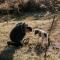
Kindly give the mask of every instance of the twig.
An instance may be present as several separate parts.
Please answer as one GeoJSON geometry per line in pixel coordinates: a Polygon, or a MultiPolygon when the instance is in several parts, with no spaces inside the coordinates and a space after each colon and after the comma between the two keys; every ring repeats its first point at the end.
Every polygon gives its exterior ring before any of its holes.
{"type": "Polygon", "coordinates": [[[51,30],[52,32],[54,25],[55,27],[54,23],[55,25],[55,19],[56,15],[54,15],[52,23],[48,31],[49,35],[48,36],[48,46],[46,46],[45,51],[44,60],[48,60],[46,59],[47,53],[47,49],[49,48],[51,40],[50,42],[50,40],[51,30]]]}
{"type": "Polygon", "coordinates": [[[54,15],[52,23],[49,29],[48,28],[49,37],[54,26],[55,19],[56,15],[54,15]]]}

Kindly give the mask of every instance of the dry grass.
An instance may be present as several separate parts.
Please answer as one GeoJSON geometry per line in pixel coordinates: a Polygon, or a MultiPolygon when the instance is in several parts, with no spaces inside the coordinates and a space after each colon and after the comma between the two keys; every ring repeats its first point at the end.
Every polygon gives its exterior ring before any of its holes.
{"type": "MultiPolygon", "coordinates": [[[[53,8],[57,7],[56,9],[58,9],[58,7],[60,7],[60,1],[59,0],[49,0],[48,2],[47,0],[32,0],[31,2],[30,0],[16,0],[14,2],[12,2],[13,0],[12,1],[6,1],[0,4],[0,10],[13,10],[13,9],[16,10],[17,9],[18,12],[20,12],[21,10],[28,10],[28,8],[30,7],[30,9],[32,8],[32,9],[35,9],[36,10],[37,9],[38,10],[39,9],[40,10],[40,7],[42,7],[42,9],[46,7],[46,9],[48,9],[49,10],[50,8],[47,7],[51,7],[52,10],[53,10],[53,8]],[[37,8],[39,8],[37,9],[37,8]]],[[[4,12],[4,11],[3,12],[4,12]]]]}
{"type": "MultiPolygon", "coordinates": [[[[9,39],[9,34],[11,30],[17,23],[21,22],[21,21],[9,21],[8,23],[4,22],[0,23],[0,59],[3,60],[44,60],[44,51],[43,53],[39,53],[41,52],[35,48],[35,46],[37,44],[38,42],[38,37],[36,36],[31,32],[26,35],[26,37],[29,37],[29,43],[30,43],[33,45],[31,45],[28,47],[29,46],[25,46],[23,47],[18,49],[14,47],[10,46],[10,47],[7,46],[7,42],[9,39]],[[35,45],[34,45],[33,44],[35,44],[35,45]]],[[[56,25],[53,31],[52,32],[50,37],[53,44],[50,46],[47,52],[47,60],[60,60],[60,22],[59,17],[55,18],[59,20],[56,22],[56,25]]],[[[33,26],[31,27],[33,28],[37,27],[42,29],[46,31],[48,30],[51,24],[52,20],[52,18],[48,20],[48,19],[43,20],[45,19],[34,20],[34,18],[32,17],[27,17],[27,18],[22,21],[22,22],[24,22],[28,24],[29,26],[33,26]]],[[[38,45],[37,47],[39,48],[38,45]]]]}

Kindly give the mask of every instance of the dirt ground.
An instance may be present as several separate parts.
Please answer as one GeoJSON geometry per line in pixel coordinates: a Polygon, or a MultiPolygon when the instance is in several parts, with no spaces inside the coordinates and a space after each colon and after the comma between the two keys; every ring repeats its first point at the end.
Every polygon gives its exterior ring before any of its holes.
{"type": "MultiPolygon", "coordinates": [[[[34,47],[36,45],[30,46],[24,46],[21,48],[16,48],[12,46],[8,46],[7,43],[7,41],[11,40],[9,38],[9,36],[10,32],[15,25],[20,22],[25,22],[26,23],[34,29],[35,28],[39,28],[48,32],[48,30],[51,25],[51,23],[53,19],[53,17],[49,18],[47,16],[43,17],[40,19],[34,20],[35,18],[31,16],[27,17],[21,21],[19,20],[18,22],[15,18],[15,20],[8,21],[8,23],[6,22],[1,22],[0,25],[0,60],[45,60],[44,56],[44,52],[41,53],[39,50],[39,48],[37,45],[38,48],[34,47]]],[[[52,44],[49,48],[47,52],[46,60],[60,60],[60,15],[57,15],[56,20],[55,18],[56,21],[54,29],[51,31],[50,39],[52,42],[52,44]]],[[[34,36],[34,34],[30,32],[31,33],[29,33],[25,36],[29,37],[29,43],[34,44],[38,43],[38,40],[36,36],[34,36]]]]}

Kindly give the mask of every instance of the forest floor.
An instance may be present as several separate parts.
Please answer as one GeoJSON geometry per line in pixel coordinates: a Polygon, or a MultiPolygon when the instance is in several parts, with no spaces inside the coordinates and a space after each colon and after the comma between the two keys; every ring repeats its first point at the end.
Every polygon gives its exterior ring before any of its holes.
{"type": "MultiPolygon", "coordinates": [[[[43,15],[40,19],[39,15],[35,14],[34,16],[32,15],[33,16],[29,15],[29,16],[26,15],[20,18],[19,17],[17,18],[13,17],[15,18],[12,18],[12,19],[5,16],[0,17],[0,60],[45,60],[44,56],[44,52],[40,53],[38,45],[36,48],[34,46],[28,47],[30,46],[23,46],[22,48],[18,48],[18,49],[14,47],[10,46],[7,45],[7,41],[11,40],[10,39],[9,36],[10,32],[15,25],[20,22],[25,22],[26,23],[33,28],[36,28],[37,27],[48,32],[49,27],[51,26],[51,22],[53,21],[53,16],[55,15],[45,15],[43,18],[43,15]],[[37,48],[38,46],[38,50],[37,48]],[[6,18],[8,19],[5,19],[6,18]]],[[[54,28],[51,32],[50,37],[51,42],[52,40],[52,44],[47,51],[46,60],[60,60],[60,14],[56,14],[56,16],[55,20],[56,20],[54,28]]],[[[33,35],[35,34],[32,33],[30,33],[26,36],[29,37],[29,43],[34,44],[36,44],[38,41],[37,37],[33,35]]]]}

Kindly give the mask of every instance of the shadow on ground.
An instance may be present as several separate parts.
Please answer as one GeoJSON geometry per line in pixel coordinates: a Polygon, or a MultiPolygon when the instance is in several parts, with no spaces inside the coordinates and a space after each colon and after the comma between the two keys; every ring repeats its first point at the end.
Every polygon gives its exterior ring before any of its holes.
{"type": "Polygon", "coordinates": [[[16,21],[20,21],[27,18],[28,17],[34,17],[34,20],[37,20],[44,16],[46,13],[47,12],[24,12],[21,14],[12,14],[0,15],[0,22],[11,21],[12,20],[16,21]]]}
{"type": "Polygon", "coordinates": [[[5,48],[0,54],[0,60],[13,60],[13,56],[15,52],[15,51],[17,48],[10,46],[9,48],[8,46],[6,47],[5,48]]]}

